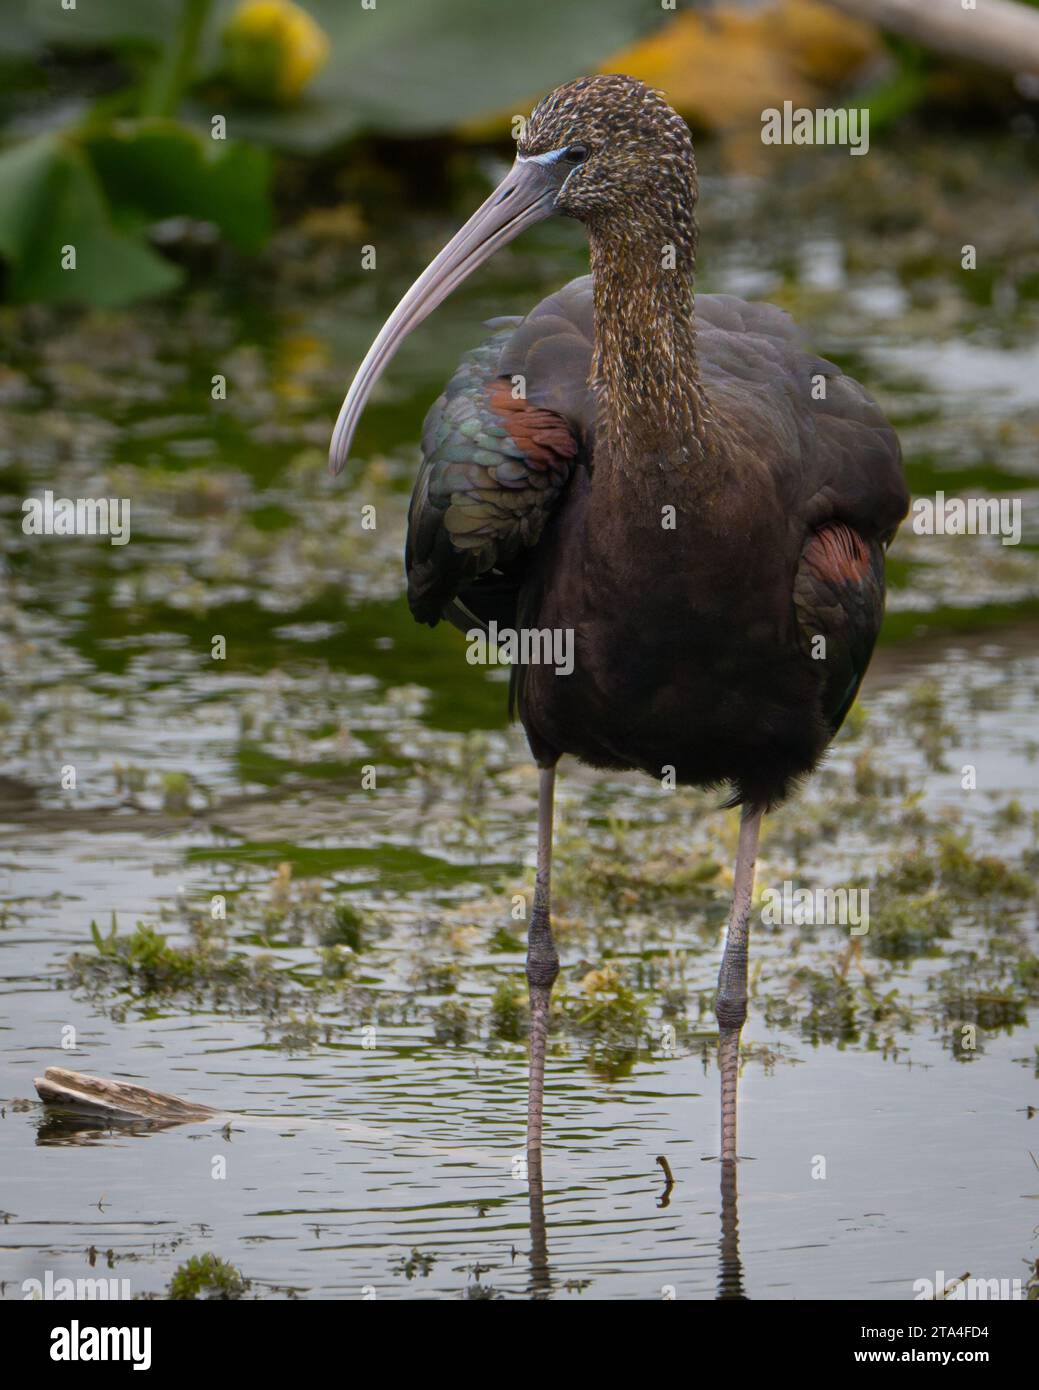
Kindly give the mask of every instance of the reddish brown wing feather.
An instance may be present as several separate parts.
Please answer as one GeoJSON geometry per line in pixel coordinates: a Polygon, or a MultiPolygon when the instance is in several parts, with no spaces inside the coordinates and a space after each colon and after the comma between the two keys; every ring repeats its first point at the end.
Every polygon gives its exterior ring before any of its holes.
{"type": "Polygon", "coordinates": [[[535,406],[523,398],[515,399],[510,379],[499,378],[487,384],[486,393],[489,407],[521,451],[527,464],[533,468],[569,473],[568,461],[576,456],[579,446],[568,422],[555,412],[535,406]]]}
{"type": "Polygon", "coordinates": [[[821,662],[823,679],[822,710],[834,733],[839,728],[853,703],[866,670],[883,619],[884,603],[883,551],[877,540],[868,540],[848,524],[834,520],[812,532],[804,547],[794,583],[794,600],[803,645],[811,657],[819,659],[817,637],[825,637],[825,653],[821,662]]]}
{"type": "Polygon", "coordinates": [[[466,630],[476,621],[514,627],[517,598],[531,548],[536,546],[581,454],[587,452],[587,431],[593,408],[586,381],[591,348],[573,316],[585,315],[586,287],[578,283],[543,302],[525,321],[512,320],[487,343],[467,355],[427,417],[423,434],[423,460],[410,507],[406,559],[409,604],[416,619],[433,625],[444,617],[466,630]]]}
{"type": "Polygon", "coordinates": [[[870,551],[866,541],[852,528],[839,521],[824,526],[814,533],[807,544],[803,556],[803,561],[819,581],[835,585],[846,583],[861,584],[866,578],[871,565],[870,551]]]}

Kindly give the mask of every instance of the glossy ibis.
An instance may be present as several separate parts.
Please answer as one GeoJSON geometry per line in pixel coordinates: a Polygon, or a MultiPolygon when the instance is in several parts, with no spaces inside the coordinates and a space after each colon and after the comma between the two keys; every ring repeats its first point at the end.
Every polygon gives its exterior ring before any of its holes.
{"type": "Polygon", "coordinates": [[[331,444],[331,467],[342,470],[364,402],[403,338],[476,268],[525,228],[555,213],[578,219],[588,228],[592,272],[542,301],[523,319],[494,320],[491,339],[466,356],[425,421],[421,467],[410,506],[406,555],[409,606],[418,622],[503,629],[573,631],[577,666],[568,676],[543,663],[513,667],[511,693],[540,772],[537,865],[527,956],[531,1019],[527,1157],[540,1183],[544,1069],[550,993],[559,968],[549,912],[554,776],[560,755],[699,787],[725,785],[742,811],[731,911],[716,995],[721,1081],[721,1158],[735,1162],[739,1034],[746,1015],[749,916],[761,816],[815,767],[855,699],[883,618],[885,548],[908,507],[898,439],[868,392],[836,366],[807,352],[787,315],[773,306],[713,294],[694,300],[697,176],[689,130],[662,96],[630,76],[602,75],[565,84],[536,105],[508,176],[414,283],[379,333],[344,400],[331,444]]]}

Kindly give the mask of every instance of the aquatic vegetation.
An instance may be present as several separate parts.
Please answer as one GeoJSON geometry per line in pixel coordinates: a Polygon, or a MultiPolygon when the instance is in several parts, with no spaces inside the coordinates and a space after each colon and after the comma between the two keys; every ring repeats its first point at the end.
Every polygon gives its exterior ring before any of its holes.
{"type": "Polygon", "coordinates": [[[868,949],[875,954],[889,960],[902,961],[915,957],[935,954],[941,942],[952,935],[953,913],[947,898],[938,892],[931,891],[914,895],[906,894],[879,896],[873,900],[868,934],[866,938],[868,949]]]}
{"type": "Polygon", "coordinates": [[[365,926],[365,916],[355,907],[347,901],[337,901],[331,910],[331,920],[319,929],[318,938],[324,947],[346,947],[352,952],[362,951],[365,926]]]}
{"type": "Polygon", "coordinates": [[[109,933],[104,935],[93,921],[90,928],[97,955],[92,957],[76,953],[68,961],[76,984],[114,983],[144,994],[196,990],[201,986],[223,986],[240,984],[247,977],[248,965],[242,958],[229,956],[217,947],[206,945],[174,946],[165,936],[146,924],[138,923],[134,931],[125,935],[119,934],[114,918],[109,933]]]}
{"type": "Polygon", "coordinates": [[[134,766],[125,766],[117,761],[114,767],[114,774],[116,789],[118,793],[137,793],[144,790],[148,784],[149,776],[147,769],[134,766]]]}
{"type": "Polygon", "coordinates": [[[971,852],[968,837],[948,831],[940,835],[938,849],[938,866],[943,887],[951,893],[973,898],[992,897],[1022,901],[1035,896],[1035,883],[1029,875],[1012,869],[1002,860],[993,855],[977,855],[971,852]]]}
{"type": "Polygon", "coordinates": [[[529,1010],[525,981],[516,976],[510,976],[498,983],[491,1001],[489,1016],[489,1027],[492,1035],[506,1041],[517,1042],[526,1036],[529,1026],[529,1010]]]}
{"type": "Polygon", "coordinates": [[[993,823],[997,826],[1012,829],[1024,824],[1027,818],[1025,810],[1020,800],[1015,797],[998,807],[993,814],[993,823]]]}
{"type": "MultiPolygon", "coordinates": [[[[806,1002],[803,1008],[798,1010],[800,1029],[803,1036],[814,1044],[825,1043],[845,1043],[855,1040],[859,1030],[856,994],[853,985],[835,970],[817,970],[808,966],[801,966],[792,972],[790,979],[791,998],[794,1002],[802,995],[806,1002]]],[[[776,1016],[766,1005],[766,1015],[770,1020],[776,1016]]]]}
{"type": "Polygon", "coordinates": [[[322,965],[322,974],[330,980],[340,981],[352,975],[356,964],[356,956],[350,947],[343,945],[334,945],[320,948],[319,952],[322,965]]]}
{"type": "MultiPolygon", "coordinates": [[[[883,1023],[901,1033],[910,1033],[914,1027],[915,1015],[912,1005],[902,997],[896,985],[881,993],[875,980],[864,971],[857,985],[856,992],[857,1006],[865,1024],[883,1023]]],[[[870,1045],[875,1046],[877,1041],[873,1037],[870,1045]]]]}
{"type": "Polygon", "coordinates": [[[276,1042],[277,1046],[291,1053],[309,1052],[320,1042],[330,1042],[334,1029],[328,1023],[324,1023],[311,1014],[301,1017],[291,1011],[287,1014],[279,1013],[278,1019],[268,1022],[265,1028],[265,1038],[276,1042]]]}
{"type": "Polygon", "coordinates": [[[472,1020],[469,1009],[465,1005],[449,999],[432,1010],[433,1038],[436,1043],[460,1046],[468,1040],[472,1027],[472,1020]]]}
{"type": "Polygon", "coordinates": [[[452,992],[457,988],[461,968],[458,963],[420,959],[416,964],[411,978],[415,989],[428,994],[440,994],[452,992]]]}
{"type": "Polygon", "coordinates": [[[397,1257],[393,1269],[394,1274],[402,1275],[409,1281],[417,1277],[426,1278],[431,1273],[438,1257],[431,1253],[424,1253],[414,1247],[408,1256],[401,1255],[397,1257]]]}
{"type": "Polygon", "coordinates": [[[989,901],[1020,904],[1035,897],[1033,878],[994,855],[979,855],[972,851],[968,834],[932,827],[933,848],[927,850],[919,845],[899,854],[877,874],[873,888],[871,921],[866,943],[873,953],[891,960],[905,960],[915,956],[936,954],[938,943],[951,937],[956,914],[970,913],[973,920],[989,901]]]}
{"type": "Polygon", "coordinates": [[[163,809],[174,814],[182,814],[190,810],[191,788],[191,779],[185,772],[172,771],[163,774],[161,779],[163,809]]]}
{"type": "MultiPolygon", "coordinates": [[[[134,938],[102,937],[94,968],[75,967],[96,998],[107,992],[202,994],[214,1005],[264,1018],[264,1038],[290,1050],[310,1050],[336,1041],[356,1025],[425,1022],[436,1045],[521,1043],[528,1027],[525,983],[514,965],[524,946],[519,931],[502,919],[517,890],[514,877],[489,869],[487,888],[435,915],[404,912],[392,926],[314,873],[295,874],[292,861],[273,857],[274,875],[230,896],[226,924],[192,908],[180,916],[191,939],[179,946],[153,929],[141,929],[134,938]],[[442,998],[477,985],[464,1001],[442,998]]],[[[819,844],[832,845],[857,826],[888,848],[873,870],[870,929],[834,958],[830,926],[799,927],[786,955],[757,958],[752,989],[761,996],[768,1023],[814,1041],[893,1049],[897,1036],[910,1033],[931,1007],[945,1032],[957,1021],[998,1028],[1019,1020],[1039,988],[1039,963],[1013,922],[989,904],[1016,910],[1035,897],[1028,873],[1012,861],[974,848],[969,831],[930,816],[900,770],[900,802],[886,808],[882,797],[856,799],[844,778],[823,773],[819,794],[781,809],[763,851],[780,869],[788,853],[810,869],[819,844]],[[991,980],[963,977],[959,952],[941,959],[965,930],[984,933],[997,971],[991,980]],[[904,993],[901,969],[920,957],[938,963],[924,1004],[904,993]],[[863,952],[878,964],[865,969],[863,952]]],[[[567,967],[568,986],[550,1018],[555,1049],[590,1049],[590,1064],[624,1073],[642,1045],[670,1024],[676,1048],[695,1051],[713,1033],[711,950],[722,924],[733,818],[694,797],[669,800],[677,815],[663,844],[652,798],[644,796],[629,819],[587,823],[579,838],[571,825],[561,876],[559,933],[566,960],[593,943],[608,954],[598,966],[567,967]],[[696,849],[684,855],[686,817],[696,824],[696,849]]],[[[451,808],[478,794],[490,810],[484,835],[508,837],[513,819],[494,810],[510,768],[494,740],[462,740],[437,762],[440,799],[451,808]]],[[[428,846],[436,842],[440,829],[420,795],[407,813],[428,846]]],[[[862,760],[862,741],[884,736],[878,721],[860,721],[847,738],[852,759],[862,760]]],[[[934,694],[926,687],[901,696],[901,704],[932,708],[934,694]]],[[[414,786],[424,785],[424,743],[415,731],[415,751],[414,786]]],[[[317,867],[321,861],[296,850],[296,863],[317,867]]]]}
{"type": "Polygon", "coordinates": [[[865,748],[856,755],[853,770],[853,787],[859,797],[866,798],[895,797],[904,793],[906,788],[906,779],[904,773],[880,766],[876,750],[872,748],[865,748]]]}
{"type": "Polygon", "coordinates": [[[875,885],[880,897],[890,892],[896,894],[921,894],[927,892],[934,884],[937,872],[935,864],[925,850],[916,847],[895,857],[891,863],[877,874],[875,885]]]}
{"type": "Polygon", "coordinates": [[[1026,947],[1023,953],[1013,961],[1013,972],[1015,983],[1025,992],[1031,1001],[1039,1001],[1039,956],[1032,952],[1026,947]]]}
{"type": "MultiPolygon", "coordinates": [[[[364,1025],[423,1024],[435,1046],[520,1044],[528,1028],[525,981],[515,965],[525,945],[508,913],[523,878],[490,864],[482,883],[472,866],[443,881],[474,884],[437,913],[398,903],[391,920],[358,904],[360,895],[323,876],[332,858],[296,847],[291,861],[268,849],[245,886],[229,890],[226,923],[185,904],[171,917],[189,936],[182,944],[152,928],[130,938],[103,937],[92,969],[77,961],[75,978],[114,1014],[125,1008],[118,998],[186,993],[261,1020],[264,1039],[293,1052],[339,1044],[364,1025]]],[[[1019,1020],[1039,989],[1039,963],[1011,915],[1034,899],[1025,849],[1019,861],[974,845],[981,833],[928,813],[907,771],[876,761],[885,789],[875,797],[857,795],[844,777],[824,770],[816,793],[780,809],[763,851],[771,880],[793,873],[788,855],[809,883],[822,845],[836,877],[871,888],[870,929],[834,954],[833,926],[757,928],[762,947],[774,936],[780,951],[757,956],[753,984],[770,1027],[822,1043],[880,1048],[887,1055],[929,1015],[957,1048],[956,1022],[998,1028],[1019,1020]],[[872,878],[857,881],[839,855],[845,836],[864,834],[876,845],[872,878]],[[995,973],[989,979],[963,972],[961,952],[968,933],[983,935],[995,973]],[[905,968],[923,957],[933,964],[925,1000],[906,992],[905,968]],[[898,801],[885,800],[897,776],[898,801]]],[[[567,821],[561,867],[559,932],[566,981],[550,1020],[555,1051],[582,1052],[603,1075],[629,1072],[645,1043],[657,1050],[666,1024],[677,1052],[697,1052],[713,1037],[714,944],[723,925],[733,819],[700,796],[669,796],[666,836],[652,791],[638,790],[623,817],[567,821]],[[601,963],[569,964],[585,950],[601,963]]],[[[512,772],[500,739],[439,739],[436,761],[427,760],[421,710],[407,699],[411,761],[397,760],[396,828],[454,856],[460,842],[440,826],[475,796],[485,805],[484,844],[508,844],[514,816],[498,809],[503,796],[533,791],[512,772]],[[433,815],[422,790],[436,769],[438,815],[433,815]]],[[[881,715],[856,723],[840,746],[850,761],[874,757],[885,732],[881,715]]],[[[278,693],[279,712],[262,738],[270,746],[285,739],[293,705],[278,693]]],[[[933,690],[900,694],[897,705],[933,708],[933,690]]],[[[332,727],[319,699],[298,729],[332,727]]],[[[328,800],[329,825],[341,826],[348,802],[336,794],[328,800]]],[[[321,827],[324,803],[311,797],[306,814],[310,826],[321,827]]],[[[363,866],[363,850],[342,861],[363,866]]]]}
{"type": "Polygon", "coordinates": [[[179,1266],[170,1281],[167,1291],[167,1297],[172,1300],[235,1300],[244,1297],[249,1291],[251,1284],[234,1265],[209,1252],[198,1256],[193,1256],[179,1266]]]}
{"type": "MultiPolygon", "coordinates": [[[[634,844],[627,843],[632,830],[615,823],[611,827],[614,853],[608,856],[593,851],[575,866],[565,860],[560,875],[562,897],[577,897],[590,904],[607,906],[617,911],[626,911],[655,904],[661,900],[711,895],[722,866],[711,857],[698,858],[676,850],[656,848],[656,853],[647,858],[633,852],[634,844]]],[[[640,846],[646,841],[646,827],[641,827],[632,840],[640,846]]]]}
{"type": "Polygon", "coordinates": [[[648,1015],[648,1002],[638,995],[627,980],[623,968],[613,961],[606,961],[601,966],[585,972],[579,982],[580,992],[568,993],[562,1001],[563,1013],[573,1030],[579,1037],[599,1043],[634,1046],[644,1039],[648,1015]]]}
{"type": "Polygon", "coordinates": [[[911,724],[930,767],[937,772],[945,769],[944,755],[954,736],[955,729],[944,717],[942,691],[935,681],[921,681],[910,687],[905,707],[906,718],[911,724]]]}
{"type": "Polygon", "coordinates": [[[526,948],[525,943],[503,926],[499,926],[495,931],[488,945],[489,950],[496,953],[509,953],[524,952],[526,948]]]}
{"type": "Polygon", "coordinates": [[[279,964],[272,954],[232,950],[220,932],[206,918],[195,918],[191,942],[182,946],[171,942],[166,935],[146,923],[138,923],[132,933],[119,933],[114,918],[109,933],[102,933],[94,922],[90,926],[96,954],[74,952],[67,961],[70,986],[84,989],[97,1001],[128,995],[142,1007],[155,997],[172,998],[184,996],[206,1001],[214,1010],[231,1009],[268,1018],[283,1014],[293,1003],[301,1005],[323,989],[334,990],[341,1007],[349,987],[347,970],[311,977],[279,964]]]}
{"type": "Polygon", "coordinates": [[[282,861],[264,894],[244,894],[236,903],[236,919],[248,928],[257,941],[267,946],[308,944],[328,948],[344,948],[356,954],[364,949],[365,935],[374,936],[382,927],[374,915],[366,914],[344,897],[329,898],[325,885],[319,878],[295,878],[291,862],[282,861]]]}
{"type": "Polygon", "coordinates": [[[688,1004],[688,993],[683,985],[663,985],[660,989],[660,1001],[659,1005],[661,1017],[666,1020],[676,1020],[684,1018],[688,1004]]]}
{"type": "MultiPolygon", "coordinates": [[[[983,959],[975,952],[964,952],[959,960],[945,972],[929,983],[935,998],[942,1027],[955,1030],[966,1024],[974,1024],[984,1033],[1011,1029],[1026,1023],[1028,1003],[1037,999],[1039,995],[1022,988],[1009,972],[986,955],[983,959]]],[[[969,1051],[977,1045],[972,1043],[969,1051]]]]}

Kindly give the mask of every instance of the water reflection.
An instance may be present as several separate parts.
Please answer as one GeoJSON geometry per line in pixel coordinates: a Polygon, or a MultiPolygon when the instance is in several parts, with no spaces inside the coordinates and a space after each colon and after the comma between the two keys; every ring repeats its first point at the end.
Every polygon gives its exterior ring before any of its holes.
{"type": "Polygon", "coordinates": [[[738,1191],[737,1164],[732,1162],[721,1163],[720,1202],[721,1233],[719,1243],[719,1271],[717,1299],[722,1300],[745,1300],[744,1279],[739,1247],[738,1191]]]}
{"type": "Polygon", "coordinates": [[[657,1201],[658,1208],[663,1209],[669,1207],[671,1194],[675,1184],[674,1178],[666,1156],[660,1155],[656,1161],[663,1171],[665,1180],[665,1186],[657,1201]]]}
{"type": "Polygon", "coordinates": [[[113,1120],[102,1123],[95,1118],[60,1113],[44,1110],[36,1123],[36,1145],[47,1147],[87,1146],[107,1142],[123,1137],[146,1137],[172,1128],[184,1122],[176,1120],[147,1120],[141,1119],[113,1120]]]}
{"type": "MultiPolygon", "coordinates": [[[[720,1234],[717,1242],[718,1264],[716,1299],[720,1301],[747,1301],[744,1272],[740,1250],[738,1202],[738,1164],[730,1162],[720,1163],[720,1234]]],[[[531,1166],[528,1196],[529,1203],[530,1268],[527,1289],[528,1298],[535,1300],[548,1300],[556,1290],[558,1280],[554,1279],[550,1262],[543,1176],[541,1164],[531,1166]]],[[[657,1199],[657,1207],[663,1209],[669,1205],[675,1182],[666,1159],[657,1158],[666,1172],[666,1187],[657,1199]]]]}
{"type": "Polygon", "coordinates": [[[540,1161],[532,1164],[529,1172],[530,1250],[530,1275],[528,1289],[530,1299],[541,1300],[548,1298],[552,1291],[552,1281],[548,1253],[547,1225],[545,1216],[543,1175],[540,1161]]]}

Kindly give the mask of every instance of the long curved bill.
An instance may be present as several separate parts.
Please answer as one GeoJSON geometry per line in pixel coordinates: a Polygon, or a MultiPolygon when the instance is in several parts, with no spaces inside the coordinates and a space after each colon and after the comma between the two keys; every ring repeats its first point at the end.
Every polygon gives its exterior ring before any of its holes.
{"type": "Polygon", "coordinates": [[[332,474],[339,474],[345,465],[355,430],[372,389],[405,337],[480,265],[525,228],[551,215],[559,183],[551,168],[533,160],[517,160],[509,174],[411,286],[380,331],[359,368],[338,415],[330,446],[329,463],[332,474]]]}

